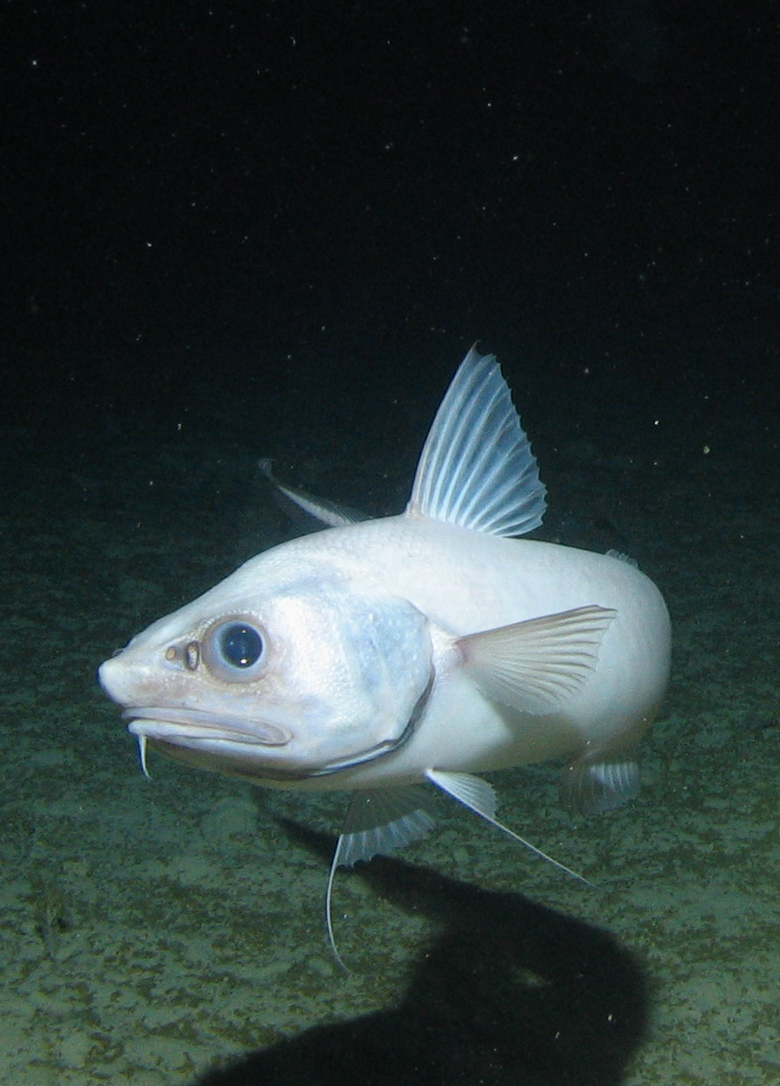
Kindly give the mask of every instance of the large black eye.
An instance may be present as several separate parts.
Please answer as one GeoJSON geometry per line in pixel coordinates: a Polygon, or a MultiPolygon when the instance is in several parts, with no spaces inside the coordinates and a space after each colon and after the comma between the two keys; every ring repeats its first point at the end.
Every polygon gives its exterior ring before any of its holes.
{"type": "Polygon", "coordinates": [[[221,620],[208,630],[202,639],[202,658],[204,663],[215,676],[227,682],[253,682],[263,668],[265,647],[263,635],[253,623],[240,617],[221,620]]]}
{"type": "Polygon", "coordinates": [[[217,635],[216,644],[225,662],[235,667],[244,669],[251,667],[259,660],[263,650],[263,641],[258,632],[253,627],[243,624],[230,624],[220,629],[217,635]]]}

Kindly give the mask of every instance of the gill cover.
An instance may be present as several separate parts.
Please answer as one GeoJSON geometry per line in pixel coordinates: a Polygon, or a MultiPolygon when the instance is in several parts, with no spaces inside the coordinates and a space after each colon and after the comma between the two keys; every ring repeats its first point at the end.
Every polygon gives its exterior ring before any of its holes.
{"type": "Polygon", "coordinates": [[[338,583],[318,581],[318,586],[272,597],[257,616],[247,613],[220,617],[204,632],[199,665],[217,682],[229,684],[235,693],[243,681],[262,717],[290,730],[291,738],[275,767],[283,774],[314,776],[332,773],[389,753],[410,737],[426,700],[433,676],[432,653],[426,617],[407,601],[396,597],[365,597],[338,583]]]}

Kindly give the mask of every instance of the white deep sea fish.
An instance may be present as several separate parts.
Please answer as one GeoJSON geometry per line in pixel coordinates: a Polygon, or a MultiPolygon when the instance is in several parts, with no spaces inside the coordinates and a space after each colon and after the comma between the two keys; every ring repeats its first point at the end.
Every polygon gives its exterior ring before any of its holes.
{"type": "Polygon", "coordinates": [[[414,841],[433,825],[420,784],[430,782],[511,835],[495,818],[494,790],[474,773],[563,758],[563,794],[569,804],[588,811],[607,811],[635,795],[640,784],[635,749],[664,695],[669,669],[671,623],[657,587],[626,558],[518,538],[541,524],[546,493],[497,362],[471,349],[453,378],[423,447],[407,509],[400,515],[354,523],[334,507],[284,488],[286,494],[331,527],[262,552],[199,598],[151,625],[99,669],[100,681],[138,739],[144,770],[149,747],[192,765],[248,779],[264,787],[302,791],[338,790],[352,793],[348,817],[334,855],[328,882],[327,917],[334,869],[414,841]]]}

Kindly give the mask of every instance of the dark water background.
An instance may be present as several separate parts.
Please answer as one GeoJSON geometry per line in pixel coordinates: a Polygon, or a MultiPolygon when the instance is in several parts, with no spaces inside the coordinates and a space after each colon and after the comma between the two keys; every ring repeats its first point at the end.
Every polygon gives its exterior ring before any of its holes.
{"type": "Polygon", "coordinates": [[[2,17],[0,444],[2,844],[6,876],[0,950],[6,985],[0,1047],[17,1083],[195,1083],[218,1058],[240,1061],[208,1082],[329,1082],[357,1060],[362,1082],[421,1082],[419,1068],[447,1083],[776,1082],[777,844],[778,461],[780,32],[772,4],[707,5],[618,0],[596,4],[279,3],[130,5],[113,14],[91,4],[7,5],[2,17]],[[345,875],[345,948],[363,973],[342,979],[322,944],[319,904],[325,860],[277,828],[283,815],[332,833],[340,814],[333,801],[257,796],[241,786],[165,765],[144,782],[115,712],[94,687],[94,667],[146,623],[198,594],[250,555],[295,531],[270,500],[255,463],[263,455],[306,488],[376,514],[402,509],[427,424],[456,365],[474,341],[499,355],[551,493],[543,537],[597,549],[627,549],[663,588],[675,621],[675,672],[668,705],[646,747],[647,786],[639,803],[605,820],[575,824],[556,807],[554,772],[543,767],[497,781],[507,821],[603,887],[595,899],[443,811],[443,830],[373,886],[345,875]]]}

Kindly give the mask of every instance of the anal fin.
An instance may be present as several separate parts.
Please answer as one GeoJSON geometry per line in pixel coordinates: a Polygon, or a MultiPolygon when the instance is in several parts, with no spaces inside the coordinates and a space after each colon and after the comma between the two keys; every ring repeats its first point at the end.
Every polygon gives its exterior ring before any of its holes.
{"type": "Polygon", "coordinates": [[[561,795],[563,804],[568,808],[584,814],[599,814],[615,809],[634,798],[638,794],[640,786],[639,766],[632,751],[612,755],[595,756],[591,754],[585,758],[573,762],[564,769],[561,781],[561,795]]]}

